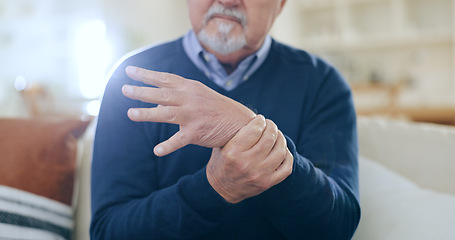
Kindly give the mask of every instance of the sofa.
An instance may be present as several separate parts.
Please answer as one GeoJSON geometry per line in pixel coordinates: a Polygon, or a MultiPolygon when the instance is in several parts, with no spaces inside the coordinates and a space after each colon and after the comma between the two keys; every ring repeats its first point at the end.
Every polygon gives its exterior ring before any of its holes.
{"type": "Polygon", "coordinates": [[[356,233],[353,239],[383,240],[432,239],[444,240],[455,239],[455,128],[437,125],[385,119],[381,118],[361,117],[358,120],[359,148],[360,155],[359,164],[360,202],[362,209],[362,217],[356,233]]]}
{"type": "MultiPolygon", "coordinates": [[[[359,117],[358,122],[360,155],[359,162],[360,192],[360,200],[362,208],[362,217],[357,231],[353,239],[359,240],[392,239],[455,239],[455,128],[452,127],[371,117],[359,117]]],[[[75,178],[72,202],[69,206],[73,217],[73,235],[75,240],[85,240],[90,238],[88,234],[90,219],[90,165],[95,126],[95,122],[91,121],[89,125],[84,124],[83,134],[79,131],[76,137],[78,150],[76,164],[74,168],[75,178]]],[[[5,232],[0,223],[0,239],[5,232]]],[[[17,235],[9,235],[17,238],[23,231],[18,231],[17,235]]],[[[30,236],[21,239],[34,239],[30,236]]],[[[0,212],[2,206],[0,195],[0,212]]],[[[62,239],[58,236],[51,239],[62,239]]]]}

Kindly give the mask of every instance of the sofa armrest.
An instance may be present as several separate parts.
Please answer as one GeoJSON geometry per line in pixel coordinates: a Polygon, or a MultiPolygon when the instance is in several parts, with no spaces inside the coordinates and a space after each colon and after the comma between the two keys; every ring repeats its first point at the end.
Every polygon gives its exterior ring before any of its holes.
{"type": "Polygon", "coordinates": [[[90,187],[91,163],[94,137],[95,127],[93,123],[87,130],[86,133],[79,143],[81,151],[79,155],[78,168],[77,205],[76,205],[74,217],[75,217],[75,235],[74,240],[85,240],[90,239],[89,232],[90,223],[91,219],[90,196],[90,187]]]}

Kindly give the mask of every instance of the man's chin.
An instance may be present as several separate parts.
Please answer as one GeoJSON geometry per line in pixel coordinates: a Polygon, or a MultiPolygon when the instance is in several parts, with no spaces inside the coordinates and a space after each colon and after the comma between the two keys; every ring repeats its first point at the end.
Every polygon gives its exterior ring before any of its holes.
{"type": "Polygon", "coordinates": [[[241,25],[234,21],[223,19],[212,19],[204,28],[204,30],[209,34],[214,35],[225,36],[229,36],[233,34],[241,34],[243,33],[243,29],[241,25]]]}
{"type": "Polygon", "coordinates": [[[199,40],[204,46],[217,53],[223,55],[228,55],[237,51],[243,48],[246,44],[246,40],[243,35],[239,36],[220,36],[223,34],[218,33],[214,34],[210,34],[210,33],[203,30],[197,34],[199,40]]]}

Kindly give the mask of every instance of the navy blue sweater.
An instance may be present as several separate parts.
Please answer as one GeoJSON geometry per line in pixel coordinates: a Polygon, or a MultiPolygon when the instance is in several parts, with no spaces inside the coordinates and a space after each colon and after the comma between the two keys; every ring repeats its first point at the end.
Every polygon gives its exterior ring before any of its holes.
{"type": "Polygon", "coordinates": [[[122,239],[269,239],[350,239],[356,229],[360,216],[358,193],[356,121],[350,89],[335,69],[315,56],[273,41],[270,53],[262,66],[245,82],[232,91],[227,92],[210,81],[189,59],[184,52],[181,39],[145,50],[124,60],[111,76],[102,103],[95,138],[92,171],[92,214],[91,239],[122,239]],[[125,114],[130,107],[151,107],[155,105],[125,98],[120,91],[124,84],[140,84],[126,77],[125,69],[128,65],[177,74],[189,79],[198,80],[215,90],[249,107],[258,113],[274,121],[287,138],[288,146],[294,157],[293,172],[287,179],[261,194],[236,204],[229,204],[213,190],[206,178],[205,167],[211,155],[211,149],[191,145],[164,157],[156,157],[153,153],[153,147],[173,135],[178,129],[177,125],[161,123],[141,123],[130,121],[125,114]]]}

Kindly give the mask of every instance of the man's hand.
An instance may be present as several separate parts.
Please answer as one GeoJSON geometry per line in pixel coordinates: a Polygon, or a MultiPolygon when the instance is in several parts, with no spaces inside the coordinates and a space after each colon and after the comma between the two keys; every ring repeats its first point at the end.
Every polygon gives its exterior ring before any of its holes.
{"type": "Polygon", "coordinates": [[[157,108],[135,108],[129,109],[128,114],[129,118],[134,121],[162,122],[167,123],[178,124],[180,129],[177,133],[167,140],[157,145],[154,149],[156,156],[163,156],[189,144],[193,144],[213,148],[223,147],[238,131],[255,117],[255,113],[243,105],[216,92],[198,81],[189,80],[179,76],[171,74],[152,71],[130,66],[125,70],[128,76],[133,79],[156,87],[140,87],[128,85],[123,86],[122,91],[124,95],[130,98],[150,103],[158,104],[157,108]]]}
{"type": "Polygon", "coordinates": [[[207,178],[212,187],[228,202],[233,203],[237,203],[247,198],[255,196],[286,179],[292,173],[293,161],[293,157],[287,147],[286,140],[275,124],[270,120],[266,120],[263,116],[258,115],[247,125],[240,130],[222,149],[218,148],[213,149],[211,158],[206,169],[207,178]]]}

